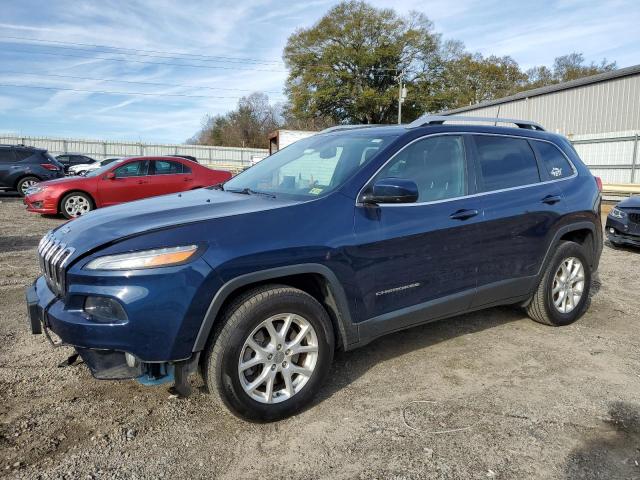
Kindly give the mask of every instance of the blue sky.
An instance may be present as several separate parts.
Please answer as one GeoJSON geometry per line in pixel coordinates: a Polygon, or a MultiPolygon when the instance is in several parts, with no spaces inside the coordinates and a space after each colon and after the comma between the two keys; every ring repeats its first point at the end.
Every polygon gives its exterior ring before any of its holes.
{"type": "MultiPolygon", "coordinates": [[[[272,102],[285,100],[282,91],[286,73],[280,57],[288,36],[296,29],[311,26],[336,2],[331,0],[285,1],[166,1],[158,0],[126,1],[107,0],[88,2],[59,0],[53,1],[3,0],[0,21],[0,131],[32,135],[119,139],[181,144],[197,130],[204,115],[223,113],[234,107],[239,97],[258,90],[268,92],[272,102]],[[138,55],[122,55],[123,50],[85,47],[81,44],[114,46],[138,55]],[[132,92],[163,95],[130,95],[93,92],[132,92]],[[23,88],[15,85],[37,86],[42,88],[23,88]]],[[[554,57],[574,51],[582,52],[588,61],[615,60],[620,68],[640,63],[640,1],[602,1],[554,0],[532,2],[481,0],[396,0],[392,2],[373,0],[372,5],[391,7],[404,14],[413,9],[425,13],[445,39],[461,39],[469,50],[484,54],[511,55],[524,67],[552,63],[554,57]]]]}

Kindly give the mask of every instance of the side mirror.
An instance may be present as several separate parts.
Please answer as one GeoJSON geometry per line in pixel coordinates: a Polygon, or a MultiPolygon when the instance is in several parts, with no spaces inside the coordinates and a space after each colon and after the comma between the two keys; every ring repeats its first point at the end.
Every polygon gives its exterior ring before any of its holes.
{"type": "Polygon", "coordinates": [[[104,177],[105,179],[112,180],[116,178],[116,176],[114,172],[108,172],[104,177]]]}
{"type": "Polygon", "coordinates": [[[366,194],[362,198],[362,203],[367,204],[390,204],[413,203],[417,201],[419,194],[416,183],[410,180],[395,178],[384,178],[376,181],[366,194]]]}

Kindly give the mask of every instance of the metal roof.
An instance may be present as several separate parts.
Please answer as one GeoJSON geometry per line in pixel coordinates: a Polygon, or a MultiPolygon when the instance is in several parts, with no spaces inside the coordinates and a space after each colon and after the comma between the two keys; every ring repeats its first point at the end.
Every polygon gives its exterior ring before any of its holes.
{"type": "Polygon", "coordinates": [[[484,102],[451,110],[441,112],[438,114],[445,115],[454,114],[510,102],[570,89],[611,80],[622,77],[633,75],[640,74],[640,65],[637,65],[629,67],[623,68],[566,82],[547,86],[525,91],[509,96],[494,100],[484,102]]]}

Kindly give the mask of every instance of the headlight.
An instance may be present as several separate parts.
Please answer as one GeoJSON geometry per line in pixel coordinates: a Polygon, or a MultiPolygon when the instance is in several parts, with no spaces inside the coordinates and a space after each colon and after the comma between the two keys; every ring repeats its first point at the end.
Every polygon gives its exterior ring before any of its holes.
{"type": "Polygon", "coordinates": [[[29,195],[39,193],[45,190],[46,190],[47,186],[39,185],[33,185],[35,186],[28,187],[25,193],[27,195],[29,195]]]}
{"type": "Polygon", "coordinates": [[[185,262],[195,254],[198,248],[197,244],[196,245],[183,246],[164,248],[133,252],[129,253],[104,256],[95,259],[89,262],[84,268],[90,270],[127,270],[144,269],[170,266],[180,264],[185,262]]]}
{"type": "Polygon", "coordinates": [[[611,210],[611,211],[609,215],[614,218],[616,218],[621,219],[626,217],[628,215],[625,212],[615,207],[611,210]]]}

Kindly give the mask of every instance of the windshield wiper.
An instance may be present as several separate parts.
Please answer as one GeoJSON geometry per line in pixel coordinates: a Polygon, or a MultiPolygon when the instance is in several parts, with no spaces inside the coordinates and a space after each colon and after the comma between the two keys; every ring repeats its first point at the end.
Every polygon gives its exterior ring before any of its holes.
{"type": "Polygon", "coordinates": [[[224,191],[235,193],[236,193],[248,195],[259,195],[266,196],[272,198],[276,198],[276,195],[271,193],[256,191],[251,189],[247,187],[244,188],[239,190],[232,190],[228,189],[224,191]]]}

